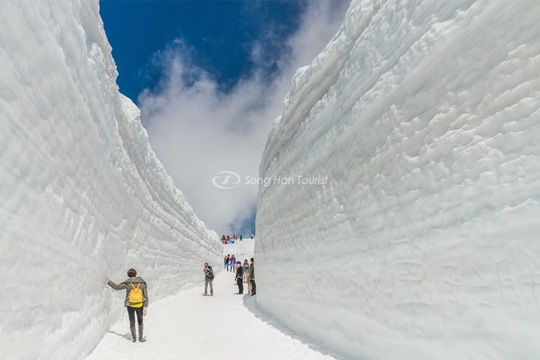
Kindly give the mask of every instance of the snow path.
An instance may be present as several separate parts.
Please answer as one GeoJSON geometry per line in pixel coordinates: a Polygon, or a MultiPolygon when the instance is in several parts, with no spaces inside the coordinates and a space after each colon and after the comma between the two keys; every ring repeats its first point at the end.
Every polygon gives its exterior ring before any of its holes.
{"type": "Polygon", "coordinates": [[[329,355],[325,355],[292,335],[286,329],[274,327],[268,317],[258,309],[255,298],[248,295],[236,295],[238,287],[234,285],[234,273],[222,271],[214,281],[214,297],[201,296],[204,286],[181,293],[149,304],[148,316],[144,319],[146,343],[131,343],[127,313],[123,320],[113,326],[86,360],[116,360],[140,358],[166,360],[171,359],[196,360],[200,359],[247,358],[256,360],[275,359],[336,359],[329,355]]]}

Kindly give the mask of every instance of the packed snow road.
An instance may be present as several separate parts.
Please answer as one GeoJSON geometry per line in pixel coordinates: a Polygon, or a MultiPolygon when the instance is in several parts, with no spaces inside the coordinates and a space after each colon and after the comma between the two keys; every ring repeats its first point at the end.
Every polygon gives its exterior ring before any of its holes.
{"type": "MultiPolygon", "coordinates": [[[[332,356],[325,354],[295,337],[287,330],[276,324],[257,308],[255,297],[247,296],[247,285],[243,295],[236,295],[237,288],[234,284],[234,273],[222,271],[214,281],[214,297],[202,296],[203,286],[149,304],[148,314],[144,319],[146,343],[131,342],[127,312],[124,319],[112,327],[95,349],[85,360],[153,359],[160,360],[240,359],[263,360],[294,359],[303,360],[336,359],[332,356]]],[[[122,306],[120,299],[117,306],[122,306]]]]}

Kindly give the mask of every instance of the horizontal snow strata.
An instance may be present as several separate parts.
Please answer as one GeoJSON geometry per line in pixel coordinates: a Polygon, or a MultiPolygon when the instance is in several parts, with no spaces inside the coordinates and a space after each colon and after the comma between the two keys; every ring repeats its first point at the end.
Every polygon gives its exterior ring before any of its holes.
{"type": "Polygon", "coordinates": [[[3,286],[3,304],[0,310],[0,351],[3,359],[78,359],[90,352],[110,326],[125,314],[122,292],[115,292],[104,283],[106,275],[116,282],[124,281],[128,268],[134,267],[148,283],[150,302],[200,283],[202,263],[221,264],[222,247],[215,233],[208,230],[196,216],[180,191],[176,188],[149,146],[147,134],[141,125],[139,111],[131,101],[119,94],[116,82],[117,71],[99,14],[98,0],[23,1],[4,2],[0,14],[0,66],[2,73],[0,80],[0,269],[3,286]]]}
{"type": "Polygon", "coordinates": [[[533,359],[540,353],[540,345],[532,334],[540,333],[539,308],[536,285],[540,280],[539,239],[540,225],[540,25],[540,3],[533,1],[352,1],[341,30],[312,64],[297,72],[280,121],[276,122],[267,142],[259,176],[275,180],[260,188],[257,213],[256,273],[259,305],[301,335],[351,359],[533,359]],[[301,179],[321,179],[306,184],[301,179]]]}

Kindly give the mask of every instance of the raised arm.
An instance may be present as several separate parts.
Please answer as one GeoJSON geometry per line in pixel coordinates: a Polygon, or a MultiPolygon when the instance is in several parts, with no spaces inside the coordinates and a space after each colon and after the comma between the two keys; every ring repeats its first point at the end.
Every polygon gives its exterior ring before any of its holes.
{"type": "Polygon", "coordinates": [[[122,284],[115,284],[112,280],[108,279],[107,283],[110,287],[116,290],[122,290],[126,289],[125,285],[121,283],[122,284]]]}

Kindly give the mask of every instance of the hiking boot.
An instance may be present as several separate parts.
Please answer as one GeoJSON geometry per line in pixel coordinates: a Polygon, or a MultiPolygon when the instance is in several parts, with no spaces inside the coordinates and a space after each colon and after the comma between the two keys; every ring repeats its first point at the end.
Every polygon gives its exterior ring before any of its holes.
{"type": "Polygon", "coordinates": [[[203,293],[202,296],[208,296],[207,293],[203,293]]]}
{"type": "Polygon", "coordinates": [[[130,327],[130,329],[132,337],[132,342],[136,342],[136,331],[135,327],[130,327]]]}
{"type": "Polygon", "coordinates": [[[139,325],[139,342],[145,342],[146,340],[143,336],[143,325],[139,325]]]}

